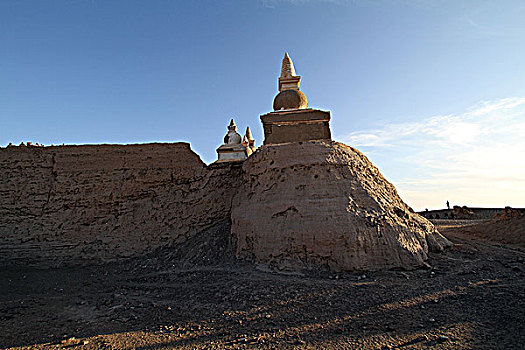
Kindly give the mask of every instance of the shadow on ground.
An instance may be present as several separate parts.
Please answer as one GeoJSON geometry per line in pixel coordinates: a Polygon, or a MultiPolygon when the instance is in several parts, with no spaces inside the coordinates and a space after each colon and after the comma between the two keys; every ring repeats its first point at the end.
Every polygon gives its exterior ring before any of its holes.
{"type": "MultiPolygon", "coordinates": [[[[39,270],[35,268],[5,268],[1,270],[0,321],[0,345],[5,348],[14,347],[99,349],[242,348],[433,349],[521,349],[525,341],[525,333],[521,330],[525,321],[525,254],[522,250],[471,238],[447,229],[445,233],[456,245],[444,253],[431,255],[432,269],[412,271],[391,271],[366,274],[336,274],[324,272],[303,276],[278,274],[259,270],[253,266],[238,262],[229,253],[229,243],[215,242],[205,235],[185,246],[183,251],[193,251],[192,255],[183,254],[180,247],[160,251],[149,257],[124,263],[101,266],[39,270]],[[209,252],[222,250],[216,257],[209,252]],[[203,249],[210,244],[214,249],[203,249]]],[[[218,237],[225,232],[225,226],[212,234],[218,237]]]]}

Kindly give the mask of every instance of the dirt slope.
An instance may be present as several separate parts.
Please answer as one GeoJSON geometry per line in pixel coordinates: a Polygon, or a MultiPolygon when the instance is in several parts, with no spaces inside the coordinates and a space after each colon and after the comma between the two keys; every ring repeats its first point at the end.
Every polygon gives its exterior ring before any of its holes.
{"type": "Polygon", "coordinates": [[[521,215],[520,216],[508,217],[497,217],[495,219],[473,225],[467,225],[460,228],[452,228],[467,237],[476,237],[496,243],[514,245],[518,247],[525,248],[525,216],[521,215]]]}

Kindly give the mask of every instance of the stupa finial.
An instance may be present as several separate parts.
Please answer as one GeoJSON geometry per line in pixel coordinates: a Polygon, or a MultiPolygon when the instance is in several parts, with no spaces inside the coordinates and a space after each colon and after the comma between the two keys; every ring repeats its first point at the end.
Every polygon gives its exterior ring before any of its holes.
{"type": "Polygon", "coordinates": [[[228,127],[228,130],[235,131],[237,131],[237,127],[234,121],[234,119],[231,119],[230,123],[228,127]]]}
{"type": "Polygon", "coordinates": [[[286,78],[296,76],[295,68],[291,59],[287,52],[286,51],[282,63],[281,78],[286,78]]]}
{"type": "Polygon", "coordinates": [[[247,154],[248,156],[255,152],[257,148],[255,146],[255,141],[253,137],[249,126],[247,126],[245,134],[243,140],[243,144],[246,148],[247,154]]]}
{"type": "Polygon", "coordinates": [[[255,139],[253,137],[249,126],[248,125],[246,131],[245,135],[247,138],[247,139],[251,141],[255,139]]]}
{"type": "Polygon", "coordinates": [[[281,75],[278,80],[279,89],[279,93],[274,100],[273,106],[276,111],[284,109],[284,110],[291,109],[304,109],[308,107],[308,102],[306,96],[300,90],[300,85],[301,77],[297,75],[291,59],[286,51],[282,64],[281,75]]]}
{"type": "Polygon", "coordinates": [[[290,90],[299,90],[300,83],[301,77],[296,74],[294,66],[292,61],[290,57],[287,52],[286,52],[282,62],[281,76],[279,78],[279,91],[290,90]]]}

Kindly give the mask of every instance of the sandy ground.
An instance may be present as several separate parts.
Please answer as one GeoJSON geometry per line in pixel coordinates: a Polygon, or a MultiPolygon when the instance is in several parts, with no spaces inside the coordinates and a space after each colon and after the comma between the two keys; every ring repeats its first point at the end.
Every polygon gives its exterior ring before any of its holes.
{"type": "Polygon", "coordinates": [[[456,245],[443,253],[432,255],[429,262],[432,268],[410,271],[393,271],[359,274],[337,274],[319,271],[314,274],[280,274],[235,261],[230,257],[221,260],[216,258],[229,248],[203,238],[197,245],[187,245],[184,249],[200,249],[203,253],[189,257],[180,251],[166,250],[158,252],[153,256],[120,264],[101,266],[39,270],[35,268],[2,268],[0,272],[0,348],[71,349],[238,349],[523,349],[525,345],[525,249],[521,246],[503,244],[471,235],[464,226],[452,223],[441,223],[441,231],[456,245]],[[198,264],[197,259],[206,260],[205,264],[198,264]]]}

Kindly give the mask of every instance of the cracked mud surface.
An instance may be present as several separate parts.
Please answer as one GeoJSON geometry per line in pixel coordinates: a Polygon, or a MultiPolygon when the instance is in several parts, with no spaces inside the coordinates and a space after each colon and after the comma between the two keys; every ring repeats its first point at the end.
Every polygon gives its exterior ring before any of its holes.
{"type": "Polygon", "coordinates": [[[125,263],[79,268],[62,268],[41,270],[33,268],[2,268],[0,272],[0,348],[72,349],[222,349],[226,348],[285,349],[522,349],[525,342],[525,249],[521,246],[510,246],[469,236],[467,230],[449,225],[440,229],[455,245],[443,253],[432,254],[429,262],[433,269],[409,271],[392,271],[358,274],[337,274],[321,271],[304,275],[275,273],[234,260],[228,253],[230,246],[204,237],[196,244],[173,250],[160,251],[153,257],[133,260],[125,263]],[[181,253],[181,249],[202,252],[189,257],[181,253]]]}

